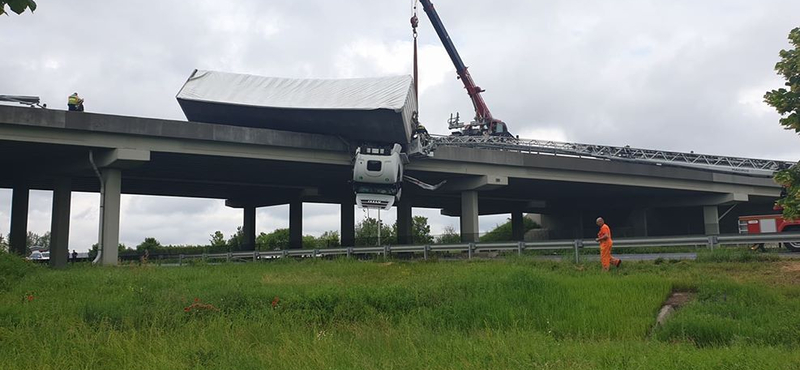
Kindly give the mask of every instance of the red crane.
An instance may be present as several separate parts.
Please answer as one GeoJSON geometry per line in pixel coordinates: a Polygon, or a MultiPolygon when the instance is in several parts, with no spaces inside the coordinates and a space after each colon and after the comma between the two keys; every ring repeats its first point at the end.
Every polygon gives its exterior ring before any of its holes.
{"type": "MultiPolygon", "coordinates": [[[[504,122],[493,117],[487,105],[480,94],[485,91],[476,85],[471,75],[462,60],[455,46],[445,28],[434,6],[430,0],[420,0],[425,11],[456,69],[458,77],[463,83],[472,102],[475,112],[474,121],[468,124],[458,123],[458,116],[449,120],[450,128],[462,130],[456,134],[468,135],[478,135],[511,136],[504,122]]],[[[416,29],[418,20],[415,12],[411,20],[414,29],[415,47],[415,84],[416,82],[416,29]]]]}

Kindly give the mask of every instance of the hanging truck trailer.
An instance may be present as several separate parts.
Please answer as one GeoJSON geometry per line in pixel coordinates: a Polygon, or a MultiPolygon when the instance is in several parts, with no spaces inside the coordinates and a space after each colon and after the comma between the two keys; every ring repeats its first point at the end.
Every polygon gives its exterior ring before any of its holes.
{"type": "Polygon", "coordinates": [[[195,70],[178,93],[177,99],[188,120],[202,122],[336,136],[357,147],[353,154],[352,184],[358,207],[389,209],[400,199],[404,179],[432,191],[440,185],[429,185],[404,175],[403,169],[410,156],[427,156],[431,148],[419,143],[428,139],[417,134],[417,101],[411,76],[347,79],[289,79],[199,70],[195,70]]]}

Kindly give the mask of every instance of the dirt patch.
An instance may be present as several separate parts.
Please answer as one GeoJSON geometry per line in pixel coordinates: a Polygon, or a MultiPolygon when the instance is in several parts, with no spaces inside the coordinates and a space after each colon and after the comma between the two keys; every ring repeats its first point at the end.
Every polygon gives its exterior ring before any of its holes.
{"type": "Polygon", "coordinates": [[[790,273],[795,273],[800,274],[800,261],[794,261],[790,262],[786,262],[781,268],[783,272],[790,273]]]}
{"type": "Polygon", "coordinates": [[[776,285],[777,284],[800,285],[800,261],[787,261],[789,262],[784,262],[781,266],[779,274],[773,274],[776,285]]]}

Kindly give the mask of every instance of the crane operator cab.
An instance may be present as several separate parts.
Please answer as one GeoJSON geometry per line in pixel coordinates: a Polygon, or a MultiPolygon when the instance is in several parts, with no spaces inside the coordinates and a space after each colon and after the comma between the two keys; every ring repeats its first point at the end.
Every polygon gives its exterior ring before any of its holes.
{"type": "Polygon", "coordinates": [[[356,194],[356,203],[359,207],[370,208],[380,208],[388,211],[400,197],[402,188],[404,159],[401,153],[402,147],[397,143],[389,147],[381,146],[361,146],[356,150],[353,168],[353,189],[356,194]]]}

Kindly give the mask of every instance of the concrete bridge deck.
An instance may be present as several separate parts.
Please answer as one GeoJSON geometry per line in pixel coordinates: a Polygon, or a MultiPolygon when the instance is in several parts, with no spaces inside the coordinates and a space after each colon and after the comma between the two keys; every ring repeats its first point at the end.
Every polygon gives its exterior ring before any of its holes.
{"type": "MultiPolygon", "coordinates": [[[[352,157],[356,144],[331,136],[192,122],[5,106],[0,106],[0,163],[6,170],[0,181],[0,187],[14,189],[12,217],[12,239],[17,240],[26,227],[20,219],[27,211],[28,189],[54,190],[54,212],[53,235],[69,218],[68,198],[71,191],[100,192],[100,182],[88,160],[91,151],[106,184],[104,227],[104,244],[117,245],[119,193],[225,199],[230,206],[244,208],[244,228],[248,244],[254,242],[255,207],[290,203],[292,242],[299,243],[302,231],[302,201],[342,204],[342,237],[345,244],[353,242],[353,197],[349,183],[352,157]]],[[[599,212],[630,228],[633,235],[661,235],[668,229],[696,233],[720,231],[718,207],[740,204],[736,209],[744,213],[767,211],[781,190],[770,179],[690,168],[457,147],[440,147],[432,158],[415,160],[405,168],[408,174],[428,182],[448,181],[442,189],[431,192],[406,184],[398,210],[398,226],[402,241],[410,236],[411,207],[440,208],[445,215],[461,216],[461,231],[466,239],[474,238],[478,231],[478,214],[511,214],[517,238],[521,238],[522,212],[545,214],[543,222],[561,237],[584,232],[599,212]]],[[[64,237],[62,233],[53,237],[57,246],[64,237]]]]}

